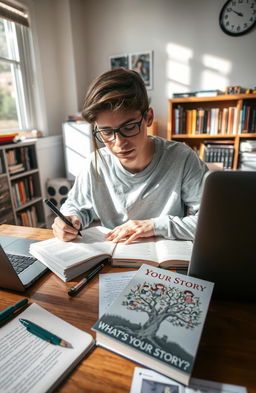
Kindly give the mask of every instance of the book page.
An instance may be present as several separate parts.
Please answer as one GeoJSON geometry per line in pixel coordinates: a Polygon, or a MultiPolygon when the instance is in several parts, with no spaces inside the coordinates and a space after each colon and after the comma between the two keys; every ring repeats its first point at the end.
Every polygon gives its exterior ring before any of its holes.
{"type": "Polygon", "coordinates": [[[114,250],[113,257],[116,260],[124,260],[153,261],[159,263],[166,261],[176,260],[189,261],[191,257],[192,249],[192,242],[190,241],[171,240],[160,237],[150,237],[133,243],[128,245],[122,243],[118,243],[116,249],[114,250]]]}
{"type": "Polygon", "coordinates": [[[164,261],[173,260],[179,260],[190,261],[191,257],[193,244],[192,241],[173,240],[169,239],[158,238],[156,243],[157,257],[158,262],[160,263],[164,261]]]}
{"type": "Polygon", "coordinates": [[[91,335],[69,324],[63,320],[50,313],[35,303],[32,305],[10,322],[2,327],[0,331],[0,392],[11,393],[15,392],[24,393],[44,393],[58,382],[82,357],[92,346],[94,342],[91,335]],[[72,344],[72,348],[65,348],[58,345],[54,345],[47,342],[28,332],[26,328],[19,322],[19,318],[27,319],[35,323],[72,344]]]}
{"type": "Polygon", "coordinates": [[[100,255],[111,256],[116,244],[106,240],[105,235],[109,230],[100,226],[86,229],[82,231],[82,237],[77,237],[74,241],[68,242],[64,242],[56,238],[51,239],[40,242],[34,243],[30,246],[30,250],[33,256],[34,249],[37,253],[36,257],[41,254],[44,258],[48,258],[52,262],[60,266],[61,270],[65,269],[67,267],[71,267],[76,265],[83,261],[87,260],[100,255]]]}
{"type": "Polygon", "coordinates": [[[115,273],[101,274],[99,276],[99,317],[103,315],[106,310],[121,292],[129,281],[134,275],[136,271],[130,271],[128,272],[115,273]]]}
{"type": "Polygon", "coordinates": [[[142,239],[131,244],[126,245],[123,243],[118,243],[113,253],[112,259],[119,260],[127,261],[131,260],[140,261],[157,261],[158,260],[156,252],[155,243],[155,239],[153,238],[142,239]]]}

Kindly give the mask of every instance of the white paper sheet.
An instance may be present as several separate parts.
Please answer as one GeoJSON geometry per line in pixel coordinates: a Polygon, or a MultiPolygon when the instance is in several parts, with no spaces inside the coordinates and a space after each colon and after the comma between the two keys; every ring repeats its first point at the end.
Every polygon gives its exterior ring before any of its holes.
{"type": "Polygon", "coordinates": [[[104,314],[106,310],[121,292],[131,279],[137,271],[130,271],[128,272],[102,274],[99,275],[99,318],[104,314]]]}
{"type": "Polygon", "coordinates": [[[44,393],[53,389],[60,380],[83,356],[93,345],[94,341],[91,335],[69,324],[63,320],[50,313],[35,303],[32,305],[0,329],[0,393],[44,393]],[[58,345],[54,345],[47,342],[28,332],[26,328],[19,322],[19,318],[27,319],[37,324],[70,343],[73,348],[65,348],[58,345]]]}

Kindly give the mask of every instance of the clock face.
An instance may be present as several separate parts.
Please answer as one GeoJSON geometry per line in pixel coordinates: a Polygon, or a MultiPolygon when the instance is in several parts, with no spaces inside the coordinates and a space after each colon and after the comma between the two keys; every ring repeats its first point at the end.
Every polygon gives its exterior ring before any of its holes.
{"type": "Polygon", "coordinates": [[[256,23],[256,0],[228,0],[224,5],[221,11],[219,19],[220,26],[225,33],[234,36],[238,36],[246,33],[254,27],[256,23]]]}

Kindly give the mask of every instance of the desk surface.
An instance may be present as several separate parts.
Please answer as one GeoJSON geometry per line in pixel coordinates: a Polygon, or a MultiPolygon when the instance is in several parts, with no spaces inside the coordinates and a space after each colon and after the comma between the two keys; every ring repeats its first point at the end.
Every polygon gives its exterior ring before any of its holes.
{"type": "MultiPolygon", "coordinates": [[[[256,305],[235,302],[213,301],[210,306],[200,344],[192,375],[194,377],[215,381],[246,386],[249,393],[256,393],[256,305]]],[[[75,282],[65,283],[50,271],[28,290],[22,293],[0,289],[0,310],[13,304],[26,296],[31,301],[39,304],[49,311],[81,329],[95,335],[91,328],[98,318],[98,278],[93,279],[76,297],[71,298],[67,295],[67,291],[75,282]]],[[[71,373],[58,388],[57,392],[68,393],[101,393],[104,388],[104,393],[129,393],[135,363],[121,357],[101,348],[96,347],[71,373]]],[[[40,240],[48,239],[53,236],[51,230],[45,229],[28,228],[3,224],[0,228],[0,235],[24,237],[40,240]]],[[[122,269],[105,266],[102,273],[122,271],[122,269]]]]}

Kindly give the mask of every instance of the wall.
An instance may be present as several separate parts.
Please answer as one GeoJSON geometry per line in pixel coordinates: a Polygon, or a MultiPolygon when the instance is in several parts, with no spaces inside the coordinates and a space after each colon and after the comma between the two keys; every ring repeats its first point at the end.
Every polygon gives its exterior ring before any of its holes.
{"type": "Polygon", "coordinates": [[[171,97],[173,92],[215,88],[222,89],[229,85],[240,85],[246,87],[256,86],[254,66],[256,62],[256,29],[244,36],[234,38],[224,34],[218,24],[219,13],[226,0],[63,0],[23,0],[29,3],[34,15],[33,30],[37,39],[41,78],[43,83],[43,105],[46,115],[47,125],[44,132],[53,135],[61,133],[61,124],[69,114],[81,109],[84,93],[91,80],[99,74],[109,69],[109,56],[119,54],[153,50],[154,55],[153,66],[153,89],[148,91],[156,118],[160,123],[160,135],[165,136],[167,116],[167,100],[171,97]]]}
{"type": "Polygon", "coordinates": [[[38,93],[37,105],[39,121],[37,127],[44,132],[44,135],[57,135],[62,133],[62,122],[66,120],[68,115],[77,112],[87,85],[85,60],[86,48],[84,37],[84,16],[81,7],[83,0],[22,0],[22,2],[27,8],[29,13],[35,53],[35,57],[34,61],[36,70],[35,81],[38,93]],[[84,83],[80,82],[82,78],[84,83]],[[41,117],[44,118],[42,122],[41,117]],[[84,74],[83,78],[80,77],[84,74]]]}
{"type": "MultiPolygon", "coordinates": [[[[53,179],[65,177],[64,155],[63,148],[63,143],[62,136],[54,136],[42,138],[38,139],[36,146],[37,148],[38,165],[40,169],[40,178],[42,193],[43,198],[48,198],[46,186],[48,179],[53,179]]],[[[51,214],[49,208],[44,204],[45,215],[48,222],[48,218],[51,214]]]]}
{"type": "Polygon", "coordinates": [[[217,88],[222,89],[230,85],[240,85],[246,87],[256,87],[255,71],[256,55],[256,30],[240,37],[232,37],[225,34],[220,30],[218,20],[220,11],[226,0],[130,0],[94,0],[84,2],[85,12],[90,16],[86,25],[88,42],[87,64],[88,80],[91,80],[100,73],[108,69],[108,57],[112,55],[153,50],[154,54],[153,89],[149,91],[156,118],[160,124],[160,134],[166,136],[167,99],[171,97],[173,92],[217,88]]]}

